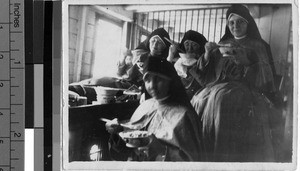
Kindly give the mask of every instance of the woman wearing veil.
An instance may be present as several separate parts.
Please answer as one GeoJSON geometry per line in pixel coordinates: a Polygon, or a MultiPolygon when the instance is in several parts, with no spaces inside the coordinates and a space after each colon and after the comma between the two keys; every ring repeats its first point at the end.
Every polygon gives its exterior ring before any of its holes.
{"type": "Polygon", "coordinates": [[[264,94],[275,91],[273,75],[269,60],[270,57],[264,41],[262,40],[254,20],[251,16],[248,9],[242,5],[232,5],[228,10],[226,16],[227,22],[225,34],[222,38],[219,44],[211,42],[206,43],[205,48],[205,53],[198,62],[198,74],[205,88],[201,91],[196,93],[191,102],[199,116],[203,125],[202,134],[206,152],[207,152],[209,161],[262,162],[271,161],[275,161],[275,155],[274,148],[276,145],[276,140],[270,127],[279,126],[273,121],[280,117],[278,112],[264,94]],[[236,51],[232,54],[228,56],[221,54],[218,48],[221,46],[229,46],[234,47],[236,51]]]}
{"type": "MultiPolygon", "coordinates": [[[[127,124],[138,130],[145,130],[152,134],[153,141],[148,145],[149,155],[145,160],[150,161],[163,159],[165,161],[200,161],[204,156],[200,138],[200,124],[197,120],[197,115],[191,105],[186,94],[183,86],[172,64],[163,59],[155,58],[148,58],[145,64],[143,78],[147,92],[151,95],[151,98],[143,102],[136,110],[127,124]]],[[[111,134],[111,154],[113,158],[120,160],[127,160],[129,155],[133,156],[133,160],[140,160],[133,149],[127,148],[124,143],[116,133],[117,133],[123,130],[119,125],[119,123],[116,119],[106,124],[107,129],[111,134]]]]}
{"type": "MultiPolygon", "coordinates": [[[[202,88],[201,80],[198,79],[197,70],[197,62],[202,54],[204,54],[205,50],[204,46],[206,45],[207,40],[203,35],[196,31],[192,30],[188,30],[184,35],[184,36],[179,45],[179,48],[183,51],[179,53],[180,58],[175,62],[174,66],[176,70],[178,75],[179,75],[188,95],[189,99],[191,99],[196,92],[200,89],[202,88]]],[[[168,61],[173,61],[176,53],[177,51],[175,45],[172,45],[169,52],[168,61]]]]}
{"type": "Polygon", "coordinates": [[[134,51],[134,55],[136,51],[140,55],[134,56],[133,62],[134,64],[132,68],[127,71],[128,77],[124,80],[126,80],[139,87],[143,84],[142,75],[143,77],[142,71],[145,60],[150,57],[167,58],[169,50],[170,43],[169,42],[165,40],[165,37],[169,39],[169,35],[166,31],[166,30],[162,28],[157,28],[159,29],[156,29],[148,36],[146,40],[139,44],[137,48],[134,51]]]}

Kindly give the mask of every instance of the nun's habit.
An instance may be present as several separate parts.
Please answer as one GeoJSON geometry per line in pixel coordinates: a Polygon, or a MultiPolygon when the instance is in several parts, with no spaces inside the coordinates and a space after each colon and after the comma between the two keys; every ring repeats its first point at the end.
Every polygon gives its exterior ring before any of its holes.
{"type": "Polygon", "coordinates": [[[190,100],[196,92],[201,88],[202,88],[201,82],[198,80],[198,76],[195,72],[196,69],[197,71],[197,61],[201,55],[205,52],[205,48],[204,47],[207,40],[202,34],[193,30],[190,30],[185,33],[183,38],[179,46],[184,52],[185,53],[180,53],[178,54],[182,56],[175,62],[174,66],[177,72],[180,77],[183,84],[186,90],[188,96],[190,100]],[[200,48],[199,53],[194,56],[194,58],[190,57],[186,57],[185,54],[186,50],[184,46],[184,41],[189,40],[194,42],[198,44],[200,48]]]}
{"type": "MultiPolygon", "coordinates": [[[[156,100],[152,98],[147,100],[140,105],[136,110],[128,123],[141,129],[142,130],[146,130],[155,135],[161,145],[165,147],[163,152],[165,156],[165,161],[198,161],[204,158],[203,150],[201,145],[200,136],[200,126],[198,121],[197,123],[197,115],[190,104],[180,81],[172,64],[163,59],[153,58],[149,58],[146,65],[145,74],[153,73],[167,77],[171,79],[171,81],[168,98],[161,101],[156,100]]],[[[121,148],[122,150],[126,152],[125,148],[121,148]]],[[[152,158],[151,160],[156,160],[152,158]]]]}
{"type": "MultiPolygon", "coordinates": [[[[164,39],[166,38],[170,39],[169,35],[166,31],[166,30],[162,28],[159,28],[155,30],[147,37],[147,39],[140,43],[136,49],[145,51],[146,53],[142,55],[139,59],[136,59],[137,62],[141,62],[143,63],[150,57],[167,58],[170,45],[170,43],[164,39]],[[150,39],[154,36],[159,36],[162,41],[163,39],[163,41],[166,46],[164,50],[162,51],[161,55],[157,56],[152,56],[150,53],[150,47],[149,49],[150,39]]],[[[143,84],[142,77],[142,72],[137,63],[134,63],[133,67],[127,71],[128,75],[128,79],[127,77],[126,80],[138,86],[140,86],[143,84]]]]}
{"type": "Polygon", "coordinates": [[[248,31],[247,36],[243,39],[236,40],[231,34],[227,26],[225,34],[219,43],[235,42],[244,47],[256,50],[247,52],[248,64],[241,65],[236,63],[229,58],[222,57],[221,53],[217,50],[212,53],[207,64],[203,62],[203,55],[198,64],[199,69],[198,74],[205,88],[201,91],[196,93],[191,102],[199,116],[200,121],[203,125],[202,132],[202,136],[209,161],[238,162],[270,162],[275,161],[275,138],[272,134],[271,126],[277,125],[270,121],[275,117],[279,116],[278,112],[261,92],[272,91],[274,88],[272,71],[268,61],[268,53],[258,31],[257,27],[247,8],[241,5],[233,5],[227,12],[227,18],[232,14],[239,15],[248,21],[248,31]]]}

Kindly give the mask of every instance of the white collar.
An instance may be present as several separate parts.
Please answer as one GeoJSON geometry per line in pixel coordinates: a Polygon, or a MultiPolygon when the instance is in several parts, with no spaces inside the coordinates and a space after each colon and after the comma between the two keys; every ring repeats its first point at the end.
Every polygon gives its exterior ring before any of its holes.
{"type": "Polygon", "coordinates": [[[159,103],[169,98],[171,96],[167,96],[165,97],[160,99],[156,99],[158,103],[159,103]]]}
{"type": "Polygon", "coordinates": [[[238,40],[241,39],[245,38],[247,35],[243,35],[245,36],[237,37],[233,37],[238,40]]]}

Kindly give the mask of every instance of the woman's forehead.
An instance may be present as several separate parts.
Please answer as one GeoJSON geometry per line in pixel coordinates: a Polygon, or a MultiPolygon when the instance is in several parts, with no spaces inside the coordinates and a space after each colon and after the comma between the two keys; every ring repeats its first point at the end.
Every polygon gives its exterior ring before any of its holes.
{"type": "Polygon", "coordinates": [[[163,43],[163,40],[157,35],[155,35],[151,37],[150,40],[150,41],[155,40],[157,40],[163,43]]]}
{"type": "Polygon", "coordinates": [[[243,20],[247,22],[248,21],[244,18],[236,14],[232,13],[232,15],[231,13],[228,19],[228,21],[241,20],[243,20]]]}
{"type": "Polygon", "coordinates": [[[170,78],[169,77],[164,75],[160,73],[154,72],[148,72],[144,74],[144,79],[151,79],[156,78],[157,79],[164,80],[168,81],[172,79],[170,78]]]}
{"type": "Polygon", "coordinates": [[[184,44],[188,43],[192,43],[193,44],[200,45],[196,42],[191,40],[186,40],[185,39],[184,44]]]}

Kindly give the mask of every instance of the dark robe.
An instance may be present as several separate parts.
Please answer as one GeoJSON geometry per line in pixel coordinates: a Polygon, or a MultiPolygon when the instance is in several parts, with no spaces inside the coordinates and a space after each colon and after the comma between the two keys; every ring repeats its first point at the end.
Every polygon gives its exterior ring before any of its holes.
{"type": "MultiPolygon", "coordinates": [[[[198,121],[198,117],[189,101],[184,88],[172,64],[163,59],[155,58],[149,58],[144,69],[144,73],[157,73],[169,78],[171,79],[168,96],[163,100],[159,100],[151,98],[143,102],[136,110],[129,121],[126,124],[134,127],[139,130],[146,130],[157,138],[161,145],[165,147],[161,152],[165,155],[165,161],[197,161],[204,160],[205,155],[200,137],[202,136],[200,130],[202,124],[198,121]]],[[[112,135],[111,141],[112,147],[111,154],[114,159],[121,160],[125,160],[131,155],[135,160],[139,160],[138,156],[134,155],[133,150],[125,147],[123,142],[116,135],[112,135]]],[[[149,150],[149,157],[145,160],[156,160],[156,154],[151,154],[151,150],[149,150]]]]}
{"type": "MultiPolygon", "coordinates": [[[[280,111],[276,110],[274,106],[263,93],[265,92],[274,91],[273,73],[268,61],[268,54],[263,42],[259,39],[260,35],[252,35],[256,33],[255,29],[254,32],[248,33],[246,38],[236,40],[226,32],[220,43],[226,43],[230,42],[238,45],[246,50],[246,55],[242,56],[237,56],[243,62],[237,63],[234,59],[227,57],[223,57],[218,49],[212,52],[208,61],[204,61],[204,54],[199,60],[195,72],[198,76],[198,80],[205,88],[201,91],[197,92],[191,101],[192,104],[199,116],[199,121],[203,124],[202,133],[202,138],[209,161],[232,162],[272,162],[276,161],[275,156],[277,139],[274,135],[274,130],[279,126],[276,121],[280,116],[280,111]]],[[[247,15],[243,15],[245,11],[238,13],[241,9],[248,10],[239,5],[235,5],[228,10],[227,16],[233,11],[243,17],[248,19],[247,15]],[[238,8],[238,10],[231,9],[238,8]]],[[[248,31],[258,27],[253,26],[252,20],[248,20],[248,31]]]]}

